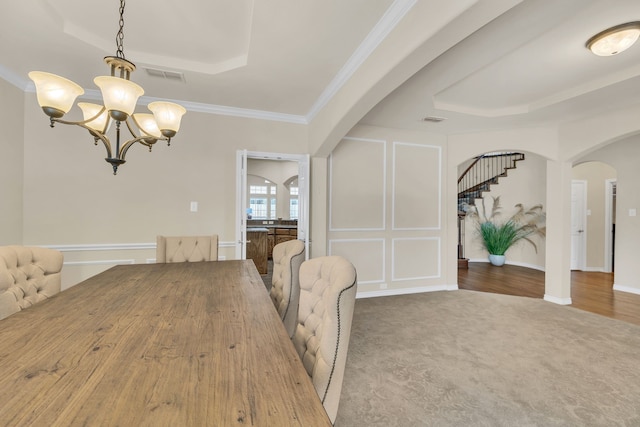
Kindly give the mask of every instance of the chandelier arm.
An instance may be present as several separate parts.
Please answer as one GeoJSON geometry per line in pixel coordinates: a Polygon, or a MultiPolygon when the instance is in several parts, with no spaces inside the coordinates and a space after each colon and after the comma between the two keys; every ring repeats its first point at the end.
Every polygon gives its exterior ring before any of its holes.
{"type": "Polygon", "coordinates": [[[105,147],[107,153],[107,157],[110,158],[112,157],[112,152],[110,140],[104,134],[95,131],[86,126],[82,125],[78,125],[90,131],[91,135],[93,135],[95,139],[96,138],[100,139],[103,143],[105,147]]]}
{"type": "Polygon", "coordinates": [[[144,136],[140,136],[128,141],[123,145],[122,145],[118,154],[118,158],[125,161],[125,157],[128,150],[131,146],[137,142],[138,142],[150,148],[152,144],[147,143],[144,136]]]}
{"type": "Polygon", "coordinates": [[[138,141],[149,147],[158,140],[167,140],[167,137],[158,137],[151,134],[144,130],[139,124],[136,120],[132,115],[131,118],[140,132],[140,136],[136,132],[134,126],[132,126],[129,120],[125,121],[127,127],[130,133],[133,137],[138,139],[142,138],[142,141],[138,141]],[[152,143],[148,143],[144,141],[152,139],[155,141],[152,143]]]}
{"type": "Polygon", "coordinates": [[[89,129],[88,127],[84,126],[83,125],[92,121],[96,119],[105,111],[105,107],[103,106],[102,108],[96,115],[85,120],[79,121],[72,121],[64,120],[60,118],[51,118],[52,123],[53,122],[57,122],[62,124],[71,125],[78,125],[86,128],[89,129]]]}
{"type": "Polygon", "coordinates": [[[85,121],[78,122],[68,121],[57,119],[52,119],[53,122],[57,122],[62,124],[71,125],[75,125],[83,128],[89,131],[96,141],[99,139],[103,142],[107,153],[107,157],[110,158],[112,157],[112,150],[110,141],[107,136],[85,125],[85,123],[92,120],[92,119],[85,121]]]}

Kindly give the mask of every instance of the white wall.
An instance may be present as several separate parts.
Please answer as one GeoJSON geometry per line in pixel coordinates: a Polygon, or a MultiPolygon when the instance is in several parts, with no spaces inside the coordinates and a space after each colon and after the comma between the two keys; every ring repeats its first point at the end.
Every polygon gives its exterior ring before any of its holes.
{"type": "Polygon", "coordinates": [[[635,135],[603,147],[581,158],[579,162],[594,161],[600,161],[612,166],[617,172],[617,195],[616,202],[617,206],[615,255],[614,289],[623,290],[635,293],[640,293],[640,278],[637,267],[638,242],[640,241],[640,216],[630,216],[629,211],[634,208],[640,213],[640,193],[637,188],[640,181],[640,169],[637,164],[640,157],[640,135],[635,135]]]}
{"type": "Polygon", "coordinates": [[[255,159],[251,158],[247,160],[247,171],[248,175],[253,175],[267,179],[277,185],[276,218],[290,219],[289,204],[290,197],[289,190],[285,184],[290,178],[298,176],[298,162],[261,159],[255,159]]]}
{"type": "Polygon", "coordinates": [[[0,180],[3,184],[0,188],[0,245],[22,244],[23,236],[23,172],[24,160],[23,153],[24,93],[0,78],[0,129],[2,129],[2,137],[0,141],[0,158],[2,162],[0,169],[0,180]]]}
{"type": "Polygon", "coordinates": [[[63,286],[67,287],[116,263],[146,262],[155,258],[154,244],[157,235],[218,234],[220,239],[220,256],[230,260],[235,254],[236,150],[241,149],[298,154],[306,152],[306,128],[301,125],[190,112],[185,115],[180,132],[173,140],[170,148],[160,141],[150,154],[145,146],[135,146],[127,153],[127,163],[121,166],[117,176],[113,176],[110,165],[104,161],[105,153],[103,146],[93,146],[93,140],[85,130],[74,126],[57,125],[54,129],[49,128],[48,120],[37,105],[34,94],[26,94],[24,138],[25,157],[24,200],[24,244],[62,246],[71,245],[73,250],[65,250],[65,266],[63,270],[63,286]],[[190,201],[198,201],[199,212],[190,212],[190,201]]]}
{"type": "Polygon", "coordinates": [[[445,222],[448,210],[444,203],[446,144],[445,136],[422,132],[413,132],[357,125],[336,147],[329,158],[328,229],[327,253],[341,255],[352,261],[358,272],[359,296],[369,296],[456,288],[445,268],[445,255],[453,242],[449,239],[445,222]]]}

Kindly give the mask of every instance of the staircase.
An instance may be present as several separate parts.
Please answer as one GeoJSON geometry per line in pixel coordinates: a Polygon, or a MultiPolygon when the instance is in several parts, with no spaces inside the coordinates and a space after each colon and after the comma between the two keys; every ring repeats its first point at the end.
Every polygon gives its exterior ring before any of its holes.
{"type": "Polygon", "coordinates": [[[525,159],[524,153],[512,152],[496,152],[489,153],[476,157],[469,167],[462,174],[458,180],[458,210],[463,211],[464,204],[474,205],[477,198],[482,198],[483,192],[489,191],[492,184],[497,184],[500,177],[506,177],[509,169],[514,169],[517,162],[525,159]]]}
{"type": "Polygon", "coordinates": [[[458,180],[458,266],[461,268],[468,268],[468,261],[464,255],[464,229],[466,210],[466,205],[474,205],[477,198],[482,198],[483,192],[489,191],[492,184],[498,184],[499,178],[506,177],[509,169],[514,169],[517,162],[525,159],[524,153],[512,152],[494,152],[484,154],[475,158],[474,160],[461,175],[458,180]]]}

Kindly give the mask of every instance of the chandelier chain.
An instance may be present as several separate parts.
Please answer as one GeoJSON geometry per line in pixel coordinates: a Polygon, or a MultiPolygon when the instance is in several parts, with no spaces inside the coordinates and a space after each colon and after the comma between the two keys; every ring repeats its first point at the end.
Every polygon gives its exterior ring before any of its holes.
{"type": "Polygon", "coordinates": [[[118,58],[125,59],[123,48],[124,31],[124,18],[125,0],[121,0],[120,2],[119,15],[120,13],[119,26],[119,30],[116,36],[116,44],[117,48],[116,55],[118,58]]]}

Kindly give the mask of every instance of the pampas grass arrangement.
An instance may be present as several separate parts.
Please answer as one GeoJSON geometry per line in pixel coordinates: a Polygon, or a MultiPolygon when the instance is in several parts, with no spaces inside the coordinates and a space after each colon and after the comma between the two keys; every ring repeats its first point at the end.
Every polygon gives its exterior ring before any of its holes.
{"type": "Polygon", "coordinates": [[[467,214],[476,224],[484,246],[491,255],[504,255],[509,248],[520,241],[525,241],[531,244],[537,253],[537,247],[535,243],[530,237],[537,235],[545,238],[546,232],[546,215],[541,204],[535,205],[526,210],[522,204],[515,205],[516,212],[506,220],[500,221],[502,210],[500,203],[500,197],[492,197],[493,201],[490,214],[487,216],[486,212],[485,199],[482,199],[482,210],[481,214],[475,205],[467,205],[467,214]]]}

